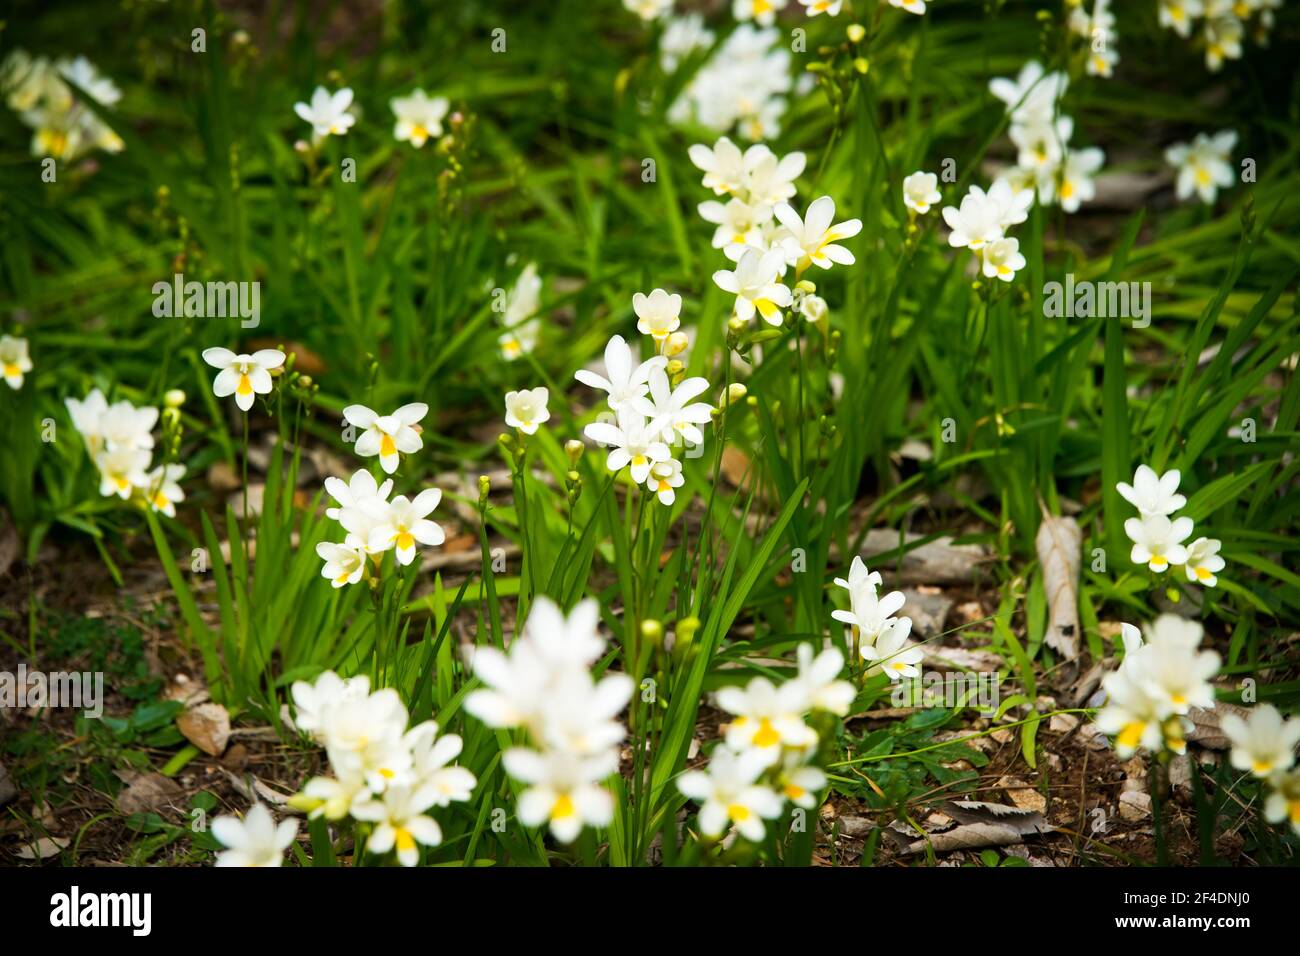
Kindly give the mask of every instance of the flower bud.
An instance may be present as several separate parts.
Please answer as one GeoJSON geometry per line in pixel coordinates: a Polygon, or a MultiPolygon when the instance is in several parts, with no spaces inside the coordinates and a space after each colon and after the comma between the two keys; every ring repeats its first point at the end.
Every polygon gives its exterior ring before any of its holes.
{"type": "Polygon", "coordinates": [[[568,461],[572,467],[576,467],[582,457],[586,447],[582,441],[575,439],[571,439],[565,442],[564,448],[568,461]]]}
{"type": "Polygon", "coordinates": [[[171,389],[165,393],[163,401],[166,408],[178,408],[182,406],[186,399],[185,393],[179,389],[171,389]]]}
{"type": "Polygon", "coordinates": [[[866,34],[865,28],[861,24],[853,23],[848,26],[846,30],[846,34],[849,40],[853,43],[860,43],[864,38],[866,34]]]}
{"type": "Polygon", "coordinates": [[[687,335],[682,332],[674,332],[668,337],[664,352],[666,356],[671,357],[682,353],[689,347],[689,341],[687,335]]]}

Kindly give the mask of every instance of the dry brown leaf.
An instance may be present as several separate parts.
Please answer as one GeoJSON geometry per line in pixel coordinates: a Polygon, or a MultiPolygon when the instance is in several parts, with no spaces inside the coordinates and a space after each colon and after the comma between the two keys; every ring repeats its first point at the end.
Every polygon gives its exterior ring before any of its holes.
{"type": "Polygon", "coordinates": [[[44,860],[56,856],[71,843],[70,839],[61,837],[42,837],[29,844],[21,846],[17,849],[16,854],[20,859],[29,860],[44,860]]]}
{"type": "Polygon", "coordinates": [[[1047,645],[1068,660],[1078,657],[1078,596],[1082,534],[1075,518],[1044,515],[1036,539],[1037,554],[1043,574],[1044,587],[1048,606],[1048,625],[1044,640],[1047,645]]]}
{"type": "Polygon", "coordinates": [[[230,737],[231,729],[229,714],[221,704],[208,702],[190,708],[177,717],[177,727],[187,740],[204,752],[212,756],[218,756],[224,752],[230,737]]]}
{"type": "Polygon", "coordinates": [[[157,773],[121,774],[118,775],[123,778],[128,785],[117,798],[117,807],[120,813],[126,815],[157,810],[167,807],[184,795],[181,787],[174,781],[157,773]]]}
{"type": "Polygon", "coordinates": [[[1187,741],[1211,750],[1228,750],[1231,746],[1231,741],[1221,728],[1220,722],[1223,714],[1234,714],[1244,719],[1248,719],[1250,714],[1249,708],[1222,702],[1216,702],[1213,709],[1191,708],[1188,714],[1193,726],[1186,736],[1187,741]]]}

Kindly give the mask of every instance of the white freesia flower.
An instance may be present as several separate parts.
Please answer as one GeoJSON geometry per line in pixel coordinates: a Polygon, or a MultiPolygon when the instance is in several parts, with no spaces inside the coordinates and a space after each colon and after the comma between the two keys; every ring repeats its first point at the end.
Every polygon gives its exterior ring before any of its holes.
{"type": "Polygon", "coordinates": [[[573,842],[585,826],[605,827],[613,820],[614,804],[612,795],[598,783],[618,770],[617,753],[612,751],[592,757],[581,757],[562,751],[539,752],[523,748],[510,748],[503,756],[503,765],[511,776],[528,785],[518,800],[518,815],[520,822],[531,827],[549,823],[550,832],[562,843],[573,842]]]}
{"type": "Polygon", "coordinates": [[[832,264],[851,265],[856,261],[851,251],[836,243],[859,234],[862,225],[860,219],[850,219],[834,224],[835,204],[831,197],[823,196],[811,202],[803,219],[787,202],[774,207],[774,216],[789,230],[790,236],[786,241],[789,258],[799,270],[811,263],[828,270],[832,264]]]}
{"type": "Polygon", "coordinates": [[[606,392],[610,409],[616,412],[633,407],[637,400],[647,393],[650,373],[657,368],[663,368],[667,363],[667,358],[659,355],[635,365],[632,350],[621,336],[615,335],[607,343],[604,353],[605,377],[586,369],[580,369],[574,374],[577,380],[589,386],[606,392]]]}
{"type": "Polygon", "coordinates": [[[445,539],[445,534],[441,527],[426,517],[438,506],[442,496],[441,489],[431,488],[420,492],[412,501],[400,495],[384,506],[382,516],[376,515],[376,522],[367,542],[372,553],[394,548],[397,561],[403,566],[411,564],[416,554],[416,543],[431,546],[441,545],[445,539]]]}
{"type": "Polygon", "coordinates": [[[1213,72],[1221,70],[1224,60],[1233,60],[1242,58],[1242,41],[1244,30],[1242,22],[1233,15],[1209,18],[1204,27],[1206,50],[1206,67],[1213,72]]]}
{"type": "Polygon", "coordinates": [[[804,703],[802,686],[790,681],[778,687],[764,677],[754,677],[745,688],[726,687],[718,691],[716,696],[718,707],[735,716],[727,728],[725,739],[727,746],[737,752],[753,750],[763,755],[765,763],[770,765],[776,762],[785,748],[801,749],[816,745],[817,734],[803,722],[802,713],[804,703]]]}
{"type": "Polygon", "coordinates": [[[93,459],[100,472],[100,494],[106,496],[117,496],[123,499],[129,499],[134,489],[147,489],[150,483],[148,472],[151,456],[148,450],[125,446],[103,450],[93,459]]]}
{"type": "Polygon", "coordinates": [[[1009,282],[1013,280],[1017,272],[1025,268],[1027,259],[1019,252],[1019,240],[1013,237],[994,240],[985,244],[982,250],[982,272],[985,277],[1009,282]]]}
{"type": "Polygon", "coordinates": [[[1062,72],[1045,73],[1041,64],[1036,61],[1028,61],[1015,79],[997,78],[990,81],[989,88],[991,93],[1005,104],[1013,123],[1029,125],[1048,125],[1054,121],[1057,104],[1065,92],[1068,85],[1068,75],[1062,72]]]}
{"type": "Polygon", "coordinates": [[[649,419],[663,423],[663,441],[673,444],[679,437],[694,446],[702,445],[705,437],[698,426],[711,421],[714,407],[706,402],[695,402],[692,400],[709,390],[709,381],[702,377],[687,378],[673,388],[667,375],[662,369],[654,369],[649,380],[650,392],[648,398],[639,399],[636,408],[649,419]]]}
{"type": "Polygon", "coordinates": [[[27,339],[5,335],[0,337],[0,372],[9,388],[16,390],[22,387],[25,374],[31,371],[33,367],[29,354],[27,339]]]}
{"type": "Polygon", "coordinates": [[[148,501],[151,508],[172,518],[176,516],[175,503],[183,501],[185,496],[179,482],[186,470],[183,464],[174,463],[158,466],[147,474],[148,501]]]}
{"type": "Polygon", "coordinates": [[[788,799],[796,806],[806,810],[816,809],[817,804],[817,793],[825,787],[827,782],[827,775],[818,767],[796,762],[801,755],[795,754],[782,769],[778,779],[781,795],[788,799]]]}
{"type": "Polygon", "coordinates": [[[1052,123],[1012,124],[1007,132],[1017,148],[1017,165],[1022,169],[1031,171],[1037,176],[1049,176],[1058,166],[1065,155],[1068,144],[1073,134],[1073,118],[1061,114],[1052,123]]]}
{"type": "Polygon", "coordinates": [[[1180,482],[1180,471],[1173,469],[1160,475],[1147,465],[1140,465],[1136,471],[1133,484],[1119,482],[1116,487],[1120,495],[1137,509],[1142,517],[1154,515],[1170,515],[1186,505],[1186,497],[1176,493],[1180,482]]]}
{"type": "Polygon", "coordinates": [[[891,682],[905,678],[919,677],[920,672],[917,666],[923,659],[923,650],[918,646],[910,645],[908,639],[911,629],[911,618],[901,618],[882,630],[872,643],[861,642],[860,653],[864,660],[877,663],[880,671],[886,674],[891,682]]]}
{"type": "Polygon", "coordinates": [[[358,510],[378,504],[386,503],[393,486],[393,479],[386,479],[381,485],[367,470],[359,469],[351,477],[347,483],[336,477],[327,477],[324,482],[324,488],[338,506],[326,508],[326,517],[335,520],[341,520],[343,514],[350,510],[358,510]]]}
{"type": "Polygon", "coordinates": [[[771,208],[761,205],[752,205],[737,198],[732,198],[725,204],[712,200],[700,203],[697,211],[705,221],[715,224],[716,228],[711,241],[714,248],[721,249],[731,245],[756,245],[762,242],[762,227],[771,217],[771,208]]]}
{"type": "Polygon", "coordinates": [[[448,99],[440,97],[431,98],[422,90],[418,88],[406,96],[393,98],[389,103],[395,117],[394,137],[400,142],[407,142],[420,149],[429,139],[442,135],[442,121],[449,109],[448,99]]]}
{"type": "Polygon", "coordinates": [[[213,393],[218,397],[225,397],[233,394],[239,408],[246,412],[252,408],[256,395],[270,393],[273,386],[271,371],[284,365],[286,357],[284,352],[278,349],[263,349],[251,354],[237,353],[225,348],[216,347],[205,349],[202,354],[203,359],[208,365],[220,370],[213,383],[213,393]]]}
{"type": "Polygon", "coordinates": [[[294,111],[298,117],[312,126],[314,138],[318,139],[331,135],[344,135],[355,122],[355,116],[348,111],[353,101],[353,91],[349,88],[343,88],[332,94],[322,86],[318,86],[313,92],[310,103],[299,102],[294,105],[294,111]]]}
{"type": "Polygon", "coordinates": [[[762,840],[765,834],[764,819],[774,819],[781,814],[784,805],[781,797],[769,787],[756,783],[767,766],[766,758],[755,750],[737,755],[719,746],[713,753],[707,771],[695,770],[685,772],[678,778],[677,785],[681,793],[701,805],[698,820],[703,835],[715,840],[733,825],[745,839],[756,842],[762,840]]]}
{"type": "Polygon", "coordinates": [[[332,671],[323,671],[313,683],[297,681],[290,687],[295,706],[295,725],[299,730],[312,735],[320,744],[326,742],[323,732],[326,716],[345,701],[364,699],[370,695],[369,677],[362,675],[344,679],[332,671]]]}
{"type": "Polygon", "coordinates": [[[1186,715],[1192,707],[1213,708],[1215,691],[1209,681],[1217,671],[1221,663],[1219,655],[1212,651],[1196,652],[1202,633],[1200,626],[1172,615],[1162,615],[1153,625],[1148,642],[1134,654],[1126,657],[1124,666],[1129,669],[1131,678],[1154,701],[1161,716],[1186,715]]]}
{"type": "Polygon", "coordinates": [[[125,449],[151,450],[155,445],[152,430],[159,418],[159,410],[154,407],[137,407],[124,400],[109,405],[99,419],[98,426],[102,449],[111,451],[125,449]]]}
{"type": "Polygon", "coordinates": [[[914,14],[921,15],[926,12],[926,4],[925,0],[889,0],[890,5],[914,14]]]}
{"type": "Polygon", "coordinates": [[[1218,553],[1222,545],[1218,539],[1212,539],[1203,536],[1194,540],[1187,550],[1187,559],[1185,565],[1185,572],[1189,581],[1193,581],[1214,588],[1217,584],[1217,573],[1226,566],[1226,562],[1218,553]]]}
{"type": "Polygon", "coordinates": [[[351,813],[356,819],[376,824],[366,845],[367,852],[382,855],[395,848],[398,860],[405,867],[415,866],[419,860],[419,850],[417,845],[436,846],[442,842],[442,831],[437,822],[424,813],[437,801],[431,786],[413,787],[397,784],[386,788],[381,798],[374,798],[353,806],[351,813]]]}
{"type": "Polygon", "coordinates": [[[712,190],[718,195],[740,192],[745,186],[747,175],[744,153],[729,138],[722,136],[711,149],[703,144],[692,145],[687,152],[694,165],[704,172],[703,186],[712,190]]]}
{"type": "Polygon", "coordinates": [[[771,26],[775,21],[777,11],[785,8],[789,0],[733,0],[732,11],[734,18],[739,21],[753,20],[765,27],[771,26]]]}
{"type": "Polygon", "coordinates": [[[1107,703],[1097,714],[1096,723],[1099,730],[1113,737],[1117,756],[1126,760],[1141,748],[1154,753],[1161,750],[1164,742],[1162,727],[1163,716],[1159,711],[1156,700],[1132,680],[1127,664],[1119,670],[1108,674],[1103,678],[1102,685],[1107,695],[1107,703]]]}
{"type": "Polygon", "coordinates": [[[941,201],[941,194],[937,187],[938,179],[937,174],[921,171],[917,171],[906,177],[903,182],[903,196],[905,205],[919,214],[926,214],[933,205],[941,201]]]}
{"type": "Polygon", "coordinates": [[[1140,518],[1130,518],[1125,521],[1124,528],[1133,545],[1130,558],[1136,564],[1147,564],[1152,572],[1163,573],[1169,566],[1185,564],[1189,555],[1182,543],[1193,531],[1193,520],[1186,517],[1180,517],[1171,522],[1165,515],[1155,514],[1140,518]]]}
{"type": "Polygon", "coordinates": [[[1167,149],[1165,155],[1167,162],[1177,170],[1176,193],[1178,199],[1185,200],[1195,193],[1205,204],[1214,204],[1219,188],[1229,188],[1235,183],[1235,171],[1231,161],[1231,153],[1237,142],[1237,133],[1231,130],[1224,130],[1212,136],[1200,132],[1190,144],[1176,144],[1167,149]]]}
{"type": "Polygon", "coordinates": [[[1270,780],[1270,789],[1264,802],[1264,815],[1266,820],[1271,823],[1289,822],[1294,833],[1300,837],[1300,770],[1295,770],[1288,773],[1276,773],[1270,780]]]}
{"type": "Polygon", "coordinates": [[[269,810],[262,803],[256,803],[242,819],[227,815],[218,816],[211,823],[212,836],[228,849],[218,854],[215,865],[219,867],[281,867],[284,852],[293,843],[299,824],[292,818],[276,823],[269,810]]]}
{"type": "Polygon", "coordinates": [[[345,420],[353,426],[362,430],[355,443],[355,453],[362,457],[379,456],[381,466],[386,474],[394,474],[400,462],[400,454],[411,454],[420,450],[424,446],[419,432],[415,427],[428,413],[428,404],[416,402],[401,406],[391,414],[382,416],[366,406],[356,404],[345,407],[343,413],[345,420]]]}
{"type": "Polygon", "coordinates": [[[714,273],[713,278],[718,287],[736,296],[734,314],[743,321],[750,321],[756,312],[769,324],[777,326],[782,322],[782,309],[790,306],[793,300],[790,289],[778,280],[785,256],[779,251],[763,252],[750,248],[742,255],[735,271],[719,270],[714,273]]]}
{"type": "Polygon", "coordinates": [[[676,489],[682,486],[685,482],[681,462],[671,458],[665,461],[657,462],[652,466],[646,481],[646,487],[655,494],[660,502],[668,507],[675,503],[676,489]]]}
{"type": "Polygon", "coordinates": [[[834,16],[838,15],[842,8],[843,0],[798,0],[806,9],[807,15],[812,16],[824,13],[830,16],[834,16]]]}
{"type": "Polygon", "coordinates": [[[670,294],[663,289],[657,287],[648,296],[639,292],[633,295],[633,309],[638,318],[638,331],[653,337],[656,342],[663,342],[680,327],[680,314],[682,306],[682,297],[678,294],[670,294]]]}
{"type": "Polygon", "coordinates": [[[508,391],[505,396],[505,405],[506,409],[505,422],[508,427],[516,428],[525,434],[535,434],[539,426],[549,420],[550,414],[547,405],[550,391],[545,387],[538,387],[530,390],[508,391]]]}
{"type": "Polygon", "coordinates": [[[829,648],[814,656],[813,644],[805,642],[798,645],[797,650],[798,674],[792,680],[808,709],[827,712],[845,717],[857,691],[850,682],[838,679],[844,665],[843,653],[834,648],[829,648]]]}
{"type": "MultiPolygon", "coordinates": [[[[104,447],[104,439],[102,421],[109,407],[105,397],[99,388],[95,388],[82,400],[69,398],[64,401],[75,430],[81,435],[88,451],[94,456],[104,447]]],[[[152,447],[152,435],[150,441],[152,447]]]]}
{"type": "Polygon", "coordinates": [[[400,782],[412,767],[412,755],[404,740],[409,715],[396,690],[385,688],[366,694],[355,692],[360,685],[345,684],[345,691],[334,694],[329,707],[314,715],[319,722],[315,734],[325,747],[331,764],[342,779],[362,775],[373,793],[380,793],[392,782],[400,782]]]}
{"type": "Polygon", "coordinates": [[[900,618],[894,617],[906,601],[902,591],[893,591],[879,597],[875,587],[864,587],[850,589],[851,609],[847,611],[837,609],[832,612],[832,617],[841,622],[858,628],[860,640],[864,647],[873,644],[885,633],[896,628],[902,628],[904,637],[911,630],[911,619],[906,617],[900,618]]]}
{"type": "Polygon", "coordinates": [[[1296,749],[1300,742],[1300,718],[1283,719],[1279,711],[1270,704],[1259,704],[1253,708],[1247,720],[1233,713],[1225,713],[1221,719],[1221,727],[1232,743],[1230,758],[1233,767],[1250,772],[1254,776],[1264,778],[1290,769],[1296,762],[1296,749]]]}
{"type": "Polygon", "coordinates": [[[972,186],[957,207],[947,206],[942,208],[942,216],[951,231],[948,238],[950,246],[957,248],[965,247],[977,252],[987,243],[1003,237],[1003,209],[978,186],[972,186]]]}
{"type": "Polygon", "coordinates": [[[1190,36],[1194,19],[1204,15],[1204,6],[1202,0],[1159,0],[1158,13],[1158,19],[1161,26],[1172,29],[1181,37],[1185,39],[1190,36]]]}
{"type": "Polygon", "coordinates": [[[617,472],[630,465],[633,481],[638,484],[645,483],[653,464],[665,461],[672,457],[670,447],[661,439],[665,423],[657,421],[647,423],[639,411],[624,409],[617,413],[618,425],[598,421],[587,425],[584,431],[585,436],[609,448],[606,463],[608,471],[617,472]]]}
{"type": "Polygon", "coordinates": [[[867,589],[873,591],[882,585],[882,578],[881,573],[869,571],[868,567],[860,556],[855,556],[851,563],[848,578],[834,578],[834,584],[849,591],[851,600],[857,592],[867,589]]]}
{"type": "Polygon", "coordinates": [[[502,356],[508,361],[513,361],[523,355],[531,353],[535,348],[540,336],[541,326],[541,320],[535,318],[524,321],[502,333],[498,338],[498,342],[502,356]]]}
{"type": "Polygon", "coordinates": [[[365,569],[366,549],[352,539],[341,544],[328,542],[321,542],[316,545],[316,553],[325,563],[322,570],[322,576],[330,580],[333,588],[341,588],[346,585],[357,583],[361,578],[365,569]]]}
{"type": "Polygon", "coordinates": [[[1094,176],[1101,168],[1104,162],[1104,152],[1096,147],[1079,150],[1068,150],[1064,164],[1054,175],[1041,177],[1039,184],[1042,201],[1048,205],[1059,200],[1062,209],[1068,213],[1077,212],[1083,202],[1090,201],[1097,195],[1094,176]]]}
{"type": "Polygon", "coordinates": [[[462,737],[454,734],[438,735],[438,724],[433,721],[426,721],[408,731],[404,739],[412,754],[411,776],[417,788],[429,788],[434,806],[444,807],[453,802],[467,802],[478,780],[468,768],[450,764],[460,753],[463,747],[462,737]]]}
{"type": "Polygon", "coordinates": [[[796,193],[795,180],[804,172],[807,158],[803,152],[796,151],[779,158],[763,144],[755,144],[746,151],[744,157],[744,190],[747,194],[750,202],[769,207],[792,198],[796,193]]]}
{"type": "Polygon", "coordinates": [[[680,62],[697,50],[705,49],[712,45],[715,38],[714,33],[705,27],[703,18],[698,12],[671,18],[660,37],[660,63],[666,74],[676,70],[680,62]]]}

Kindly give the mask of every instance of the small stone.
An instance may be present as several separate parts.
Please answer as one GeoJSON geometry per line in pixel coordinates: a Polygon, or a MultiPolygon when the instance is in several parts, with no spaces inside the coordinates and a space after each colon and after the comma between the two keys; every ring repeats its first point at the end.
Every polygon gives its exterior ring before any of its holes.
{"type": "Polygon", "coordinates": [[[1119,813],[1122,819],[1131,822],[1137,822],[1149,818],[1151,814],[1152,801],[1150,795],[1144,792],[1134,791],[1124,791],[1119,798],[1119,813]]]}

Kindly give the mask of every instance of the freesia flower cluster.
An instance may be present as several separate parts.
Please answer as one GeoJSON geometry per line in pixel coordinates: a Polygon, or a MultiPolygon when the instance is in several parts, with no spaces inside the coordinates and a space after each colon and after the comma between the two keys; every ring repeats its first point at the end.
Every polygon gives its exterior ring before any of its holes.
{"type": "Polygon", "coordinates": [[[1204,633],[1200,624],[1168,613],[1155,619],[1144,642],[1137,626],[1122,624],[1122,641],[1126,654],[1119,669],[1104,676],[1102,684],[1108,700],[1096,716],[1097,728],[1113,737],[1117,755],[1125,760],[1141,749],[1155,754],[1165,750],[1181,755],[1186,750],[1186,733],[1192,726],[1187,716],[1191,708],[1213,708],[1215,691],[1210,681],[1222,662],[1217,652],[1197,650],[1204,633]]]}
{"type": "Polygon", "coordinates": [[[1264,817],[1270,823],[1288,822],[1296,834],[1300,836],[1300,769],[1296,768],[1296,749],[1300,742],[1300,718],[1284,719],[1276,708],[1267,703],[1255,706],[1247,719],[1227,713],[1221,718],[1221,727],[1232,743],[1229,758],[1232,766],[1266,782],[1264,817]]]}
{"type": "Polygon", "coordinates": [[[1138,510],[1138,516],[1128,519],[1123,526],[1133,545],[1130,557],[1135,564],[1146,564],[1155,574],[1163,573],[1171,567],[1183,566],[1188,581],[1212,588],[1217,584],[1217,573],[1225,567],[1225,560],[1219,555],[1221,541],[1202,536],[1185,547],[1183,543],[1192,533],[1195,524],[1189,516],[1169,517],[1186,504],[1186,498],[1176,492],[1181,478],[1179,470],[1171,470],[1159,475],[1147,465],[1140,465],[1137,470],[1132,484],[1121,482],[1116,485],[1120,495],[1138,510]]]}
{"type": "Polygon", "coordinates": [[[1226,60],[1242,59],[1243,54],[1242,41],[1248,27],[1257,45],[1268,46],[1270,32],[1275,22],[1275,11],[1281,8],[1283,0],[1158,0],[1158,18],[1161,26],[1171,29],[1179,36],[1204,47],[1206,68],[1213,72],[1219,71],[1226,60]]]}
{"type": "Polygon", "coordinates": [[[619,770],[619,747],[627,732],[617,716],[630,700],[634,684],[627,675],[614,673],[595,679],[591,669],[604,652],[605,642],[599,632],[599,603],[592,598],[579,602],[568,616],[550,599],[540,595],[532,606],[525,623],[505,652],[491,646],[475,646],[469,663],[485,687],[466,696],[465,710],[491,727],[525,729],[530,745],[507,748],[502,758],[507,774],[524,785],[517,802],[518,819],[527,827],[547,825],[560,842],[572,843],[586,826],[603,827],[613,820],[614,799],[601,782],[619,770]]]}
{"type": "Polygon", "coordinates": [[[998,179],[987,192],[973,184],[958,206],[947,206],[942,209],[943,218],[951,230],[948,237],[949,245],[955,248],[967,248],[974,253],[983,276],[1009,282],[1026,266],[1026,259],[1020,251],[1018,239],[1005,234],[1009,228],[1026,220],[1033,197],[1032,189],[1014,189],[1008,179],[998,179]]]}
{"type": "Polygon", "coordinates": [[[775,28],[761,29],[743,22],[731,33],[708,61],[696,72],[669,111],[668,119],[675,124],[695,122],[721,133],[735,132],[752,142],[767,139],[779,134],[792,84],[790,73],[792,54],[781,42],[781,33],[775,28]]]}
{"type": "MultiPolygon", "coordinates": [[[[716,226],[711,244],[735,264],[734,270],[718,270],[713,276],[716,286],[735,296],[733,311],[736,320],[747,324],[756,314],[773,326],[783,325],[785,309],[796,305],[794,293],[784,279],[793,266],[796,282],[812,264],[827,270],[834,264],[851,265],[856,259],[839,241],[856,236],[862,227],[858,218],[835,223],[835,202],[827,195],[814,200],[802,217],[789,202],[796,194],[795,181],[805,168],[806,156],[798,151],[779,158],[764,144],[756,144],[743,151],[724,136],[711,147],[695,143],[688,152],[692,162],[704,173],[702,185],[719,196],[730,196],[726,203],[709,199],[698,206],[701,217],[716,226]]],[[[809,282],[800,289],[798,308],[805,317],[815,322],[826,314],[825,302],[812,294],[816,286],[809,282]]]]}
{"type": "Polygon", "coordinates": [[[327,670],[313,683],[297,682],[292,686],[296,727],[325,748],[334,777],[313,777],[290,803],[296,808],[333,821],[348,817],[371,826],[365,845],[366,853],[381,856],[395,850],[398,861],[408,867],[419,863],[419,845],[432,847],[442,843],[442,829],[428,811],[468,800],[478,780],[470,770],[452,763],[462,750],[462,739],[453,733],[439,736],[437,723],[429,720],[408,729],[409,715],[396,689],[386,688],[372,691],[365,675],[344,679],[327,670]]]}
{"type": "Polygon", "coordinates": [[[1005,104],[1010,120],[1009,135],[1017,149],[1017,165],[1001,175],[1016,193],[1029,191],[1031,203],[1035,189],[1039,201],[1048,206],[1058,204],[1067,213],[1077,212],[1083,203],[1092,200],[1096,193],[1094,178],[1104,163],[1104,151],[1095,147],[1074,149],[1069,146],[1074,130],[1074,119],[1060,112],[1060,103],[1068,86],[1068,77],[1062,72],[1047,73],[1038,61],[1029,61],[1014,79],[996,78],[989,83],[990,92],[1005,104]]]}
{"type": "Polygon", "coordinates": [[[909,642],[912,625],[911,618],[896,616],[906,602],[902,591],[891,591],[880,597],[878,590],[883,582],[880,572],[871,572],[861,558],[855,556],[847,579],[836,578],[834,583],[848,591],[850,606],[848,611],[837,609],[831,613],[834,619],[850,626],[852,643],[863,660],[871,664],[868,673],[884,673],[891,682],[919,676],[917,665],[922,659],[922,650],[909,642]]]}
{"type": "Polygon", "coordinates": [[[1070,31],[1087,39],[1087,50],[1085,58],[1085,70],[1090,75],[1108,78],[1112,76],[1119,57],[1115,42],[1117,38],[1116,17],[1110,9],[1110,0],[1094,0],[1091,11],[1087,7],[1084,0],[1070,0],[1070,12],[1067,20],[1070,31]]]}
{"type": "Polygon", "coordinates": [[[151,469],[155,440],[152,431],[159,418],[159,409],[151,406],[137,407],[125,399],[111,404],[97,387],[82,400],[66,399],[65,403],[74,427],[80,435],[99,473],[101,495],[136,501],[170,517],[175,517],[175,504],[185,498],[179,482],[185,472],[184,464],[164,462],[151,469]]]}
{"type": "Polygon", "coordinates": [[[787,800],[801,810],[815,809],[827,780],[825,772],[814,763],[822,739],[807,719],[818,712],[846,716],[856,693],[851,683],[838,679],[844,663],[843,655],[833,647],[814,656],[813,645],[806,643],[798,646],[798,673],[778,686],[765,677],[753,677],[745,687],[726,687],[716,694],[717,705],[732,716],[723,739],[712,753],[707,770],[694,770],[681,774],[676,785],[683,794],[699,804],[698,825],[705,838],[716,840],[733,827],[742,838],[756,842],[764,839],[767,821],[781,817],[787,800]]]}
{"type": "Polygon", "coordinates": [[[31,147],[34,156],[52,158],[61,162],[72,162],[96,148],[112,153],[122,151],[124,144],[120,137],[106,124],[73,91],[68,82],[75,84],[100,106],[112,107],[121,99],[121,92],[111,80],[101,75],[85,57],[52,61],[44,57],[32,57],[22,49],[14,49],[0,66],[0,88],[5,94],[7,103],[34,132],[31,147]]]}
{"type": "MultiPolygon", "coordinates": [[[[609,340],[604,353],[605,375],[584,368],[575,373],[577,381],[605,392],[613,421],[601,420],[587,425],[583,434],[607,448],[606,467],[615,474],[628,467],[634,484],[643,485],[665,505],[673,505],[677,489],[685,483],[682,462],[676,454],[699,456],[705,437],[699,426],[710,422],[715,408],[706,402],[693,401],[710,387],[703,377],[683,377],[684,365],[661,353],[638,363],[629,344],[618,334],[609,340]]],[[[638,296],[633,305],[644,315],[639,326],[664,343],[672,333],[662,331],[676,325],[682,297],[657,289],[648,296],[638,296]]]]}
{"type": "MultiPolygon", "coordinates": [[[[392,98],[389,105],[394,117],[393,136],[399,142],[405,142],[418,149],[443,133],[443,121],[450,108],[449,100],[442,97],[431,97],[420,87],[408,94],[392,98]]],[[[357,118],[354,102],[354,91],[346,86],[332,93],[323,86],[317,86],[309,100],[295,103],[293,108],[296,115],[311,126],[313,146],[317,146],[329,136],[344,136],[355,125],[357,118]]]]}

